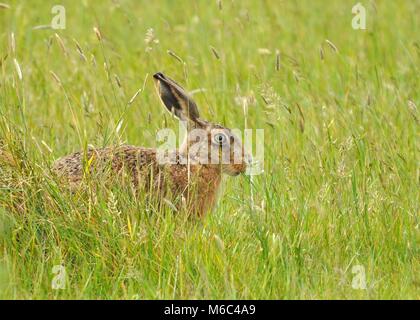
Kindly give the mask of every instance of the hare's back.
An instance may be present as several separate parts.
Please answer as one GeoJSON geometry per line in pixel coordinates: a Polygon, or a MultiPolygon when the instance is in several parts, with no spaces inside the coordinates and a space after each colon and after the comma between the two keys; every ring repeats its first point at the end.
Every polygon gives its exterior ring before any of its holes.
{"type": "Polygon", "coordinates": [[[109,173],[114,174],[124,169],[135,174],[145,168],[151,168],[155,167],[156,159],[156,151],[153,149],[125,145],[102,148],[89,148],[86,152],[80,151],[63,157],[57,160],[53,165],[52,169],[59,176],[68,178],[72,182],[79,182],[87,171],[92,174],[99,173],[109,173]]]}

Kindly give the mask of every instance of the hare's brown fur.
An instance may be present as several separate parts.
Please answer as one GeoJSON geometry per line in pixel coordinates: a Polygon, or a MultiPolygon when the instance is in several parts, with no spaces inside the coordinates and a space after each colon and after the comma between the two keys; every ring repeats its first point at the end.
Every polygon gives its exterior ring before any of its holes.
{"type": "Polygon", "coordinates": [[[165,164],[159,165],[156,158],[156,150],[152,149],[127,145],[94,149],[89,149],[86,153],[77,152],[61,158],[54,163],[53,170],[60,178],[65,180],[73,190],[78,188],[86,174],[94,176],[98,175],[103,179],[108,179],[102,174],[114,176],[127,172],[134,186],[147,190],[151,190],[157,195],[164,197],[171,195],[180,208],[182,205],[181,199],[187,204],[189,212],[202,216],[213,207],[221,180],[221,174],[220,167],[216,165],[209,165],[165,164]]]}
{"type": "Polygon", "coordinates": [[[53,166],[53,171],[72,188],[77,188],[85,177],[91,177],[103,180],[107,180],[116,177],[128,177],[137,190],[144,190],[165,198],[170,195],[169,199],[174,200],[177,206],[185,205],[187,210],[192,213],[201,216],[210,211],[214,204],[223,173],[231,175],[237,175],[244,172],[246,168],[245,156],[242,145],[230,130],[222,126],[200,119],[198,109],[195,103],[187,93],[175,82],[161,73],[157,73],[153,76],[156,82],[159,95],[164,106],[168,110],[190,129],[181,148],[171,151],[176,161],[170,162],[158,162],[156,149],[147,148],[125,145],[95,149],[91,148],[84,152],[77,152],[59,159],[53,166]],[[205,138],[202,142],[199,140],[198,146],[204,150],[216,150],[216,152],[197,154],[190,155],[191,146],[197,146],[197,137],[194,132],[194,128],[200,130],[205,138]],[[222,158],[229,159],[228,163],[220,164],[207,164],[209,159],[213,160],[222,158]],[[240,156],[240,162],[236,163],[233,159],[235,154],[240,156]],[[178,159],[194,159],[199,161],[182,161],[178,159]]]}

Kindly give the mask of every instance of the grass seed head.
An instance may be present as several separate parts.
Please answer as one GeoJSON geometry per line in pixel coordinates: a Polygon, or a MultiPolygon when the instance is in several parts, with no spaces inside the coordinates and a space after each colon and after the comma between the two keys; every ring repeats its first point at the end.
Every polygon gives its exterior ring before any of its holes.
{"type": "Polygon", "coordinates": [[[57,83],[57,84],[61,85],[61,81],[57,74],[51,70],[50,69],[50,73],[53,78],[57,83]]]}
{"type": "Polygon", "coordinates": [[[65,56],[67,55],[67,50],[64,44],[64,42],[60,36],[56,33],[55,32],[55,37],[57,41],[58,44],[62,51],[65,56]]]}
{"type": "Polygon", "coordinates": [[[210,48],[216,58],[216,59],[220,60],[220,56],[217,51],[213,46],[210,46],[210,48]]]}
{"type": "Polygon", "coordinates": [[[94,27],[93,30],[96,36],[99,41],[102,41],[102,35],[100,31],[97,27],[94,27]]]}
{"type": "Polygon", "coordinates": [[[16,49],[16,47],[15,36],[13,32],[10,35],[10,45],[12,53],[15,53],[16,49]]]}
{"type": "Polygon", "coordinates": [[[330,40],[326,39],[325,41],[334,52],[337,53],[339,52],[338,49],[330,40]]]}
{"type": "Polygon", "coordinates": [[[13,59],[15,67],[19,80],[21,80],[22,82],[23,76],[22,71],[19,63],[16,58],[13,59]]]}

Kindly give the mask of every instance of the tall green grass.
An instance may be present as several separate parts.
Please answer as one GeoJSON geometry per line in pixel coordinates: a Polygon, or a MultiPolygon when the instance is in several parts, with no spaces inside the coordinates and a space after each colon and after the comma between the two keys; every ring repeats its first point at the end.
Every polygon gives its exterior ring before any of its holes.
{"type": "Polygon", "coordinates": [[[226,298],[280,299],[327,298],[409,299],[420,298],[418,121],[420,51],[418,1],[362,1],[367,10],[367,31],[351,29],[353,1],[101,1],[61,1],[66,10],[66,30],[33,28],[51,23],[53,1],[6,1],[10,8],[0,8],[0,149],[11,154],[14,165],[0,165],[0,297],[14,299],[79,298],[83,299],[226,298]],[[97,193],[89,183],[83,192],[72,194],[54,180],[49,169],[55,158],[93,145],[97,147],[121,143],[156,147],[155,133],[163,127],[177,129],[179,125],[166,114],[156,96],[150,75],[161,70],[191,90],[204,118],[235,128],[264,128],[265,140],[265,172],[260,176],[226,178],[219,202],[213,213],[199,221],[155,207],[142,195],[136,197],[128,185],[102,189],[97,193]],[[53,266],[64,265],[67,274],[65,290],[52,290],[53,266]],[[366,273],[366,290],[353,289],[354,266],[362,266],[366,273]]]}

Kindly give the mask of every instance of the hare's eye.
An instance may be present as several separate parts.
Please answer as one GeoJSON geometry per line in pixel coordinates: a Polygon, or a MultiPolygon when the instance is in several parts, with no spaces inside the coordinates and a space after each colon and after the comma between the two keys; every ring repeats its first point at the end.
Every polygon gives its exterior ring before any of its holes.
{"type": "Polygon", "coordinates": [[[225,134],[221,133],[218,133],[214,135],[213,140],[214,138],[214,143],[221,145],[223,145],[227,142],[227,138],[225,134]]]}

